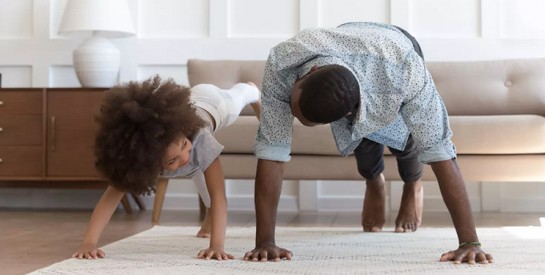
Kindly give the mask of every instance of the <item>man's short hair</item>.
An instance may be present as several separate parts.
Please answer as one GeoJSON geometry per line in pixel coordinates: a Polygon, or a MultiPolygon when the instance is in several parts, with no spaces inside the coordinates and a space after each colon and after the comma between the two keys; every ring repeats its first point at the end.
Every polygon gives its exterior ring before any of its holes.
{"type": "Polygon", "coordinates": [[[345,116],[350,112],[358,105],[360,97],[358,81],[350,70],[340,65],[326,65],[309,75],[300,86],[302,90],[299,101],[299,107],[304,118],[311,122],[324,124],[333,122],[338,120],[345,116]]]}

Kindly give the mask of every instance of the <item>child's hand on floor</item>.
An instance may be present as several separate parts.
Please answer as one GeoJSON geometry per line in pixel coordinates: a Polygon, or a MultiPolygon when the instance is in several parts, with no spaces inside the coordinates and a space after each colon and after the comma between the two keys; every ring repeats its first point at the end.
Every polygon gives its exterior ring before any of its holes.
{"type": "Polygon", "coordinates": [[[102,250],[97,248],[96,245],[92,244],[82,244],[72,256],[73,258],[84,259],[93,259],[104,258],[105,254],[102,250]]]}
{"type": "Polygon", "coordinates": [[[223,251],[223,249],[213,248],[207,248],[209,249],[204,249],[199,252],[197,257],[200,259],[205,259],[207,260],[212,259],[223,260],[234,259],[234,256],[223,251]]]}

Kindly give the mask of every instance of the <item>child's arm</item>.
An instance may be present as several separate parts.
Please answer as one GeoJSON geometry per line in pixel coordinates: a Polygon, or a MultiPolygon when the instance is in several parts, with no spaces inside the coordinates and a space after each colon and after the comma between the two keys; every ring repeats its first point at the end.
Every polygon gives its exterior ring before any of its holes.
{"type": "Polygon", "coordinates": [[[227,221],[227,201],[225,191],[225,187],[224,176],[220,161],[218,156],[204,172],[205,179],[211,200],[210,211],[212,229],[211,232],[210,245],[208,249],[201,250],[198,254],[198,258],[207,259],[215,258],[221,260],[234,259],[234,256],[231,255],[224,252],[224,244],[227,221]]]}
{"type": "Polygon", "coordinates": [[[82,259],[91,259],[102,258],[106,255],[103,251],[97,248],[97,243],[101,234],[120,202],[124,194],[125,193],[113,187],[109,186],[108,187],[96,206],[91,217],[84,239],[81,245],[71,257],[82,259]]]}

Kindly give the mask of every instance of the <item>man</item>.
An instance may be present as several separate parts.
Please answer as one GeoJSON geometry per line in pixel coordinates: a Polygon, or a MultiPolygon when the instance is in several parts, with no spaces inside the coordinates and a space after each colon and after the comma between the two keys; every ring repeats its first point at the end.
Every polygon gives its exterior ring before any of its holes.
{"type": "Polygon", "coordinates": [[[421,167],[414,164],[414,158],[431,166],[438,180],[443,197],[454,223],[459,241],[459,247],[442,255],[440,261],[473,262],[487,263],[492,262],[492,256],[483,252],[477,236],[463,179],[455,161],[456,155],[446,110],[427,69],[417,42],[405,31],[394,26],[372,23],[348,23],[332,29],[307,29],[272,49],[266,64],[263,84],[262,113],[255,145],[255,153],[258,159],[255,192],[255,201],[257,225],[255,249],[245,254],[244,259],[256,261],[291,259],[292,253],[288,250],[275,246],[275,222],[285,163],[290,160],[292,122],[295,116],[303,125],[310,126],[330,123],[338,150],[343,155],[355,154],[360,174],[366,178],[367,183],[362,224],[365,231],[380,231],[384,222],[384,180],[381,174],[383,168],[381,151],[376,155],[383,145],[390,147],[397,158],[400,173],[406,177],[401,212],[396,223],[396,231],[415,231],[419,218],[406,213],[421,211],[421,192],[420,183],[421,167]]]}

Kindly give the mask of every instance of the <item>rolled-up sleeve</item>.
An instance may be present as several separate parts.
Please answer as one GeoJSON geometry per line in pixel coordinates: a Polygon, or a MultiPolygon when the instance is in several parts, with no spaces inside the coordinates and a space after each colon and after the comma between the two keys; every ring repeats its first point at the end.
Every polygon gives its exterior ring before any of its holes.
{"type": "Polygon", "coordinates": [[[259,125],[254,146],[254,151],[257,158],[262,159],[286,162],[290,160],[290,154],[291,150],[293,115],[292,117],[289,100],[290,87],[280,80],[278,74],[273,67],[273,61],[270,57],[266,64],[263,81],[262,102],[262,108],[259,125]]]}
{"type": "Polygon", "coordinates": [[[426,68],[423,61],[419,60],[414,56],[408,58],[405,69],[406,74],[404,75],[406,86],[408,90],[407,95],[401,107],[401,114],[405,123],[420,149],[419,160],[424,163],[436,162],[456,158],[456,150],[454,145],[451,140],[452,132],[449,125],[448,114],[445,106],[436,88],[430,73],[426,68]]]}

